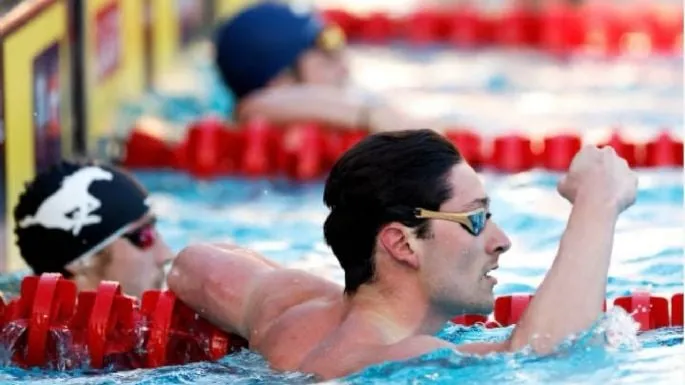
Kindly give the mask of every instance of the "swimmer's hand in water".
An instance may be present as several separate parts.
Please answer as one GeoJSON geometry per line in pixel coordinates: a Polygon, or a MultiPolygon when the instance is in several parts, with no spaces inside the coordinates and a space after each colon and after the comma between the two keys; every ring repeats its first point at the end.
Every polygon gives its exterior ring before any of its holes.
{"type": "Polygon", "coordinates": [[[613,148],[608,146],[601,149],[593,146],[586,146],[574,157],[567,174],[560,181],[558,185],[558,192],[570,202],[574,203],[579,194],[589,194],[596,195],[598,199],[616,205],[619,213],[629,207],[635,202],[638,183],[637,173],[630,169],[626,161],[617,155],[613,148]]]}

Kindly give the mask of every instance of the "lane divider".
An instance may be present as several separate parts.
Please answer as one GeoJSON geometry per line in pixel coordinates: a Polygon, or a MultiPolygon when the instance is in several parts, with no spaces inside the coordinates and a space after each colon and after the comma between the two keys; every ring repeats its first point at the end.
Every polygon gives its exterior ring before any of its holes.
{"type": "MultiPolygon", "coordinates": [[[[613,306],[623,308],[639,325],[639,332],[669,327],[683,327],[683,293],[674,294],[670,297],[654,295],[643,291],[636,291],[630,295],[618,297],[613,300],[613,306]]],[[[489,328],[515,325],[521,318],[533,296],[528,294],[517,294],[501,296],[495,299],[494,313],[487,317],[483,316],[464,316],[456,317],[452,322],[469,326],[477,324],[482,324],[489,328]]],[[[604,301],[602,310],[606,313],[608,301],[604,301]]]]}
{"type": "Polygon", "coordinates": [[[455,6],[436,9],[423,7],[401,16],[377,10],[365,13],[356,13],[336,8],[321,9],[323,19],[339,27],[350,41],[371,44],[389,44],[400,41],[412,46],[424,46],[432,44],[442,44],[462,48],[502,47],[536,49],[555,55],[566,55],[581,52],[614,56],[626,53],[672,55],[682,54],[683,8],[674,5],[666,9],[663,4],[650,4],[646,2],[631,6],[620,5],[609,2],[590,2],[580,5],[572,5],[565,1],[544,1],[537,9],[516,0],[494,13],[478,8],[475,2],[462,2],[455,6]]]}
{"type": "Polygon", "coordinates": [[[7,304],[0,298],[0,325],[7,348],[13,351],[12,362],[22,368],[38,367],[56,369],[74,369],[82,367],[86,360],[90,368],[124,370],[182,364],[199,361],[216,360],[239,349],[248,347],[248,342],[238,336],[226,333],[213,326],[181,302],[169,291],[149,291],[144,294],[140,303],[134,298],[123,295],[118,282],[103,281],[96,290],[80,292],[77,297],[75,283],[59,275],[46,273],[40,276],[28,276],[23,279],[19,296],[7,304]]]}
{"type": "MultiPolygon", "coordinates": [[[[340,131],[312,122],[305,122],[283,126],[278,126],[263,120],[252,120],[241,126],[231,126],[213,117],[193,121],[181,143],[169,144],[161,137],[147,133],[144,127],[134,127],[127,139],[122,164],[129,168],[169,168],[186,172],[200,179],[234,175],[252,177],[265,177],[286,176],[295,180],[307,181],[323,177],[337,159],[348,149],[369,134],[364,130],[340,131]]],[[[444,135],[459,148],[465,159],[475,167],[501,173],[519,173],[537,168],[558,172],[564,172],[583,143],[580,134],[570,133],[551,135],[541,138],[531,138],[518,134],[506,134],[489,138],[483,137],[473,130],[465,128],[446,129],[444,135]]],[[[617,131],[597,146],[611,146],[635,168],[683,167],[683,140],[663,131],[657,136],[643,143],[635,143],[623,138],[617,131]]]]}
{"type": "MultiPolygon", "coordinates": [[[[82,367],[86,359],[92,368],[108,368],[124,370],[186,364],[191,362],[215,360],[249,346],[248,342],[241,337],[221,331],[182,302],[172,292],[152,290],[144,293],[140,302],[133,298],[122,294],[119,283],[104,280],[95,291],[84,291],[76,295],[76,285],[58,274],[46,274],[39,276],[27,276],[22,280],[20,296],[7,304],[0,298],[0,325],[5,343],[10,343],[13,351],[12,361],[18,366],[26,368],[32,367],[72,369],[82,367]]],[[[632,295],[615,298],[612,305],[622,307],[640,324],[640,331],[683,326],[683,293],[674,294],[669,298],[636,291],[632,295]]],[[[499,296],[495,301],[494,312],[488,316],[467,314],[454,318],[452,322],[468,326],[480,324],[488,328],[505,327],[516,324],[524,313],[533,296],[529,294],[499,296]]]]}

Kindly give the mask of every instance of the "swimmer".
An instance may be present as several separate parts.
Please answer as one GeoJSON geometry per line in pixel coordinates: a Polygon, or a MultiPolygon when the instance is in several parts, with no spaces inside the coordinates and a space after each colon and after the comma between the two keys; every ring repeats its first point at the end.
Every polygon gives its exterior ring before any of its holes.
{"type": "Polygon", "coordinates": [[[325,24],[314,14],[296,12],[287,5],[269,1],[253,4],[219,26],[215,32],[214,46],[215,64],[224,83],[237,100],[233,118],[239,123],[257,117],[277,123],[286,123],[313,120],[322,122],[340,129],[368,129],[375,132],[420,126],[397,108],[378,99],[353,93],[345,87],[348,80],[349,70],[345,55],[345,34],[337,27],[325,24]]]}
{"type": "Polygon", "coordinates": [[[22,258],[37,276],[43,273],[59,273],[75,282],[79,290],[95,290],[102,280],[118,281],[125,294],[138,297],[146,290],[162,288],[165,282],[164,266],[170,262],[173,255],[155,228],[155,218],[148,204],[148,194],[132,175],[118,168],[90,162],[75,162],[63,161],[36,176],[27,186],[14,209],[15,229],[18,247],[22,258]]]}
{"type": "Polygon", "coordinates": [[[620,213],[636,201],[637,176],[611,148],[585,147],[576,155],[567,174],[559,181],[558,192],[573,206],[553,264],[509,338],[501,343],[481,342],[458,345],[433,337],[451,318],[464,314],[488,314],[493,311],[495,278],[492,273],[512,242],[491,216],[488,195],[476,172],[449,141],[430,129],[371,134],[343,155],[334,165],[326,182],[323,200],[331,210],[323,226],[324,237],[345,272],[344,287],[303,271],[282,267],[252,251],[233,246],[208,244],[188,246],[174,262],[167,281],[170,289],[215,325],[249,339],[251,349],[263,355],[274,369],[313,373],[324,379],[341,377],[385,361],[409,359],[444,347],[475,355],[517,351],[529,345],[540,355],[550,354],[565,338],[588,329],[602,314],[616,221],[620,213]]]}

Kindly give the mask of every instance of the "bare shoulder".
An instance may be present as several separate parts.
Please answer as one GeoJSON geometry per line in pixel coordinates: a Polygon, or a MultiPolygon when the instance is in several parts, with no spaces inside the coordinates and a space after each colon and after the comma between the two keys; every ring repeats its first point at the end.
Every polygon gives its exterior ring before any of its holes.
{"type": "Polygon", "coordinates": [[[353,349],[348,346],[344,354],[339,351],[337,357],[330,354],[318,354],[312,353],[299,368],[300,371],[315,373],[324,379],[343,377],[363,370],[367,367],[395,361],[403,361],[422,356],[435,351],[445,349],[450,349],[461,353],[475,355],[482,355],[500,351],[507,345],[503,343],[475,343],[459,345],[428,335],[420,335],[410,337],[391,345],[370,345],[358,342],[353,349]]]}
{"type": "Polygon", "coordinates": [[[296,295],[295,302],[308,298],[342,294],[342,287],[334,282],[298,269],[284,267],[253,250],[232,244],[224,243],[212,243],[210,244],[199,244],[186,247],[179,255],[174,263],[178,265],[192,265],[196,268],[206,270],[209,275],[218,277],[219,282],[229,281],[233,283],[237,280],[242,284],[253,286],[250,295],[254,300],[267,300],[271,302],[286,299],[296,295]]]}
{"type": "Polygon", "coordinates": [[[287,311],[297,306],[320,300],[328,300],[342,297],[343,289],[340,285],[321,277],[297,269],[279,268],[271,271],[262,277],[252,296],[251,307],[249,317],[254,325],[270,324],[287,311]]]}
{"type": "Polygon", "coordinates": [[[269,301],[283,301],[288,302],[289,299],[294,302],[299,302],[303,300],[324,297],[337,297],[342,295],[343,287],[334,282],[319,276],[298,269],[286,268],[280,268],[273,270],[261,280],[259,288],[256,290],[263,296],[269,298],[269,301]],[[292,299],[294,294],[298,299],[292,299]]]}
{"type": "Polygon", "coordinates": [[[230,244],[197,244],[185,248],[175,260],[167,281],[170,289],[183,301],[196,309],[205,309],[212,320],[226,329],[248,338],[251,329],[257,326],[264,327],[272,320],[290,308],[317,298],[324,298],[342,294],[342,287],[332,282],[300,270],[285,268],[255,251],[230,244]]]}
{"type": "Polygon", "coordinates": [[[343,349],[331,349],[338,354],[323,354],[317,350],[311,352],[298,370],[314,373],[325,379],[343,377],[362,370],[368,367],[394,361],[404,361],[443,348],[454,348],[454,344],[427,335],[410,337],[392,345],[370,344],[360,340],[353,342],[346,341],[343,349]]]}

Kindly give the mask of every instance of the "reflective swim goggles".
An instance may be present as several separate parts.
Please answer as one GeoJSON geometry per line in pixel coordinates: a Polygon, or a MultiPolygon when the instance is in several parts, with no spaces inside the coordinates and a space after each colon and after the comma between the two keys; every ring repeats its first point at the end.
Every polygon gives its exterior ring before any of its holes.
{"type": "Polygon", "coordinates": [[[463,213],[452,213],[433,211],[419,208],[415,210],[415,215],[417,218],[428,219],[437,219],[450,221],[458,223],[467,231],[472,235],[477,236],[484,230],[487,220],[491,217],[491,213],[485,208],[481,208],[471,211],[463,213]]]}
{"type": "Polygon", "coordinates": [[[314,43],[315,47],[324,51],[329,52],[335,52],[340,50],[346,46],[346,38],[345,34],[342,29],[338,26],[334,24],[327,24],[322,30],[317,37],[314,43]]]}
{"type": "Polygon", "coordinates": [[[155,229],[156,221],[156,217],[152,217],[142,224],[133,228],[129,225],[116,232],[94,247],[86,253],[72,261],[68,263],[65,267],[70,270],[78,270],[91,265],[93,256],[117,239],[121,237],[129,241],[132,245],[141,250],[146,250],[153,246],[157,239],[157,234],[155,229]]]}
{"type": "Polygon", "coordinates": [[[156,223],[157,219],[153,217],[140,226],[130,231],[123,234],[122,237],[128,240],[132,244],[136,247],[142,250],[145,250],[153,246],[157,238],[155,228],[156,223]]]}

